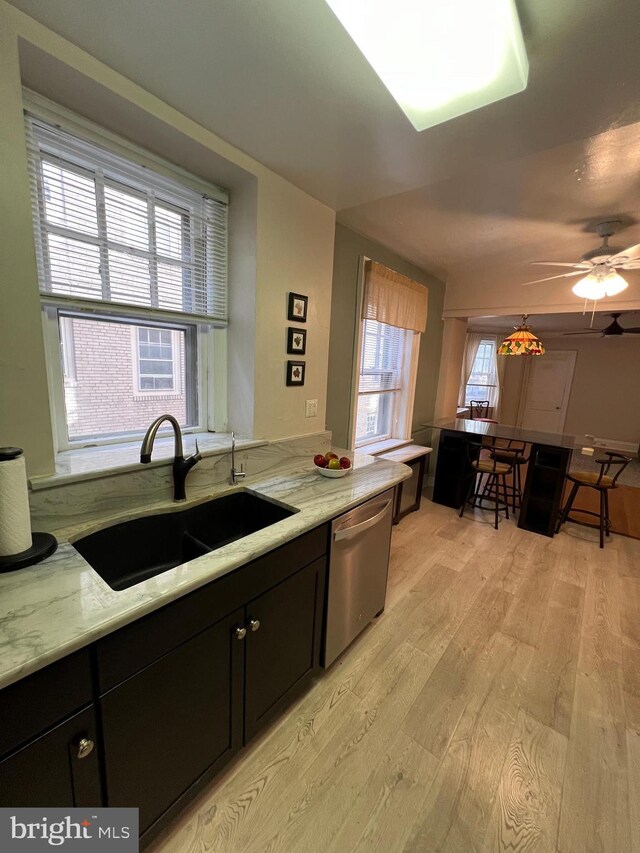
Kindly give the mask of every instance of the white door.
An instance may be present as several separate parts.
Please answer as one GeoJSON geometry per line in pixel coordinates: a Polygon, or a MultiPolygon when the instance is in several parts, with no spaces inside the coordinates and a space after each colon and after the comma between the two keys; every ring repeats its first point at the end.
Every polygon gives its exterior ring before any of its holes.
{"type": "Polygon", "coordinates": [[[525,375],[520,408],[519,425],[524,428],[544,432],[561,433],[564,428],[576,357],[576,351],[547,351],[543,356],[519,356],[529,359],[525,375]]]}

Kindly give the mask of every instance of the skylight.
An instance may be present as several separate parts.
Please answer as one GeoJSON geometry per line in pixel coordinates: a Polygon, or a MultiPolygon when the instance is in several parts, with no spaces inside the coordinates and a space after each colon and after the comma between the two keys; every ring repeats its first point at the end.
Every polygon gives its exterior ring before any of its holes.
{"type": "Polygon", "coordinates": [[[421,131],[524,90],[527,84],[528,62],[514,0],[378,0],[325,0],[416,129],[421,131]]]}

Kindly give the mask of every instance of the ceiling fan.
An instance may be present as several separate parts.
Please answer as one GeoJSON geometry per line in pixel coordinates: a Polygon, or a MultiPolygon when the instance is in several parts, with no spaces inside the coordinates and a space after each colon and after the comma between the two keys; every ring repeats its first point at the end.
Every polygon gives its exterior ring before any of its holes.
{"type": "Polygon", "coordinates": [[[588,330],[562,333],[566,336],[575,335],[596,335],[604,337],[615,336],[621,336],[627,334],[640,334],[640,327],[624,327],[619,324],[618,319],[621,315],[621,312],[609,314],[614,319],[608,326],[601,330],[593,328],[588,330]]]}
{"type": "Polygon", "coordinates": [[[629,285],[616,270],[640,270],[640,244],[625,248],[609,246],[609,239],[618,230],[622,223],[618,220],[609,220],[596,225],[596,231],[603,241],[600,246],[585,253],[578,263],[564,262],[531,262],[535,265],[541,265],[572,268],[572,271],[528,282],[524,286],[556,279],[583,276],[572,289],[576,295],[590,300],[596,300],[606,296],[612,296],[623,291],[629,285]]]}

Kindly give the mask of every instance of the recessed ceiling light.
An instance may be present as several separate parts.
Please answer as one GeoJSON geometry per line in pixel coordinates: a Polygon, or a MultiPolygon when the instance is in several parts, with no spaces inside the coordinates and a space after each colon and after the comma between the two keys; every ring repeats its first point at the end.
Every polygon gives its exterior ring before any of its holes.
{"type": "Polygon", "coordinates": [[[524,90],[528,80],[528,62],[514,0],[359,0],[325,0],[416,129],[421,131],[524,90]]]}

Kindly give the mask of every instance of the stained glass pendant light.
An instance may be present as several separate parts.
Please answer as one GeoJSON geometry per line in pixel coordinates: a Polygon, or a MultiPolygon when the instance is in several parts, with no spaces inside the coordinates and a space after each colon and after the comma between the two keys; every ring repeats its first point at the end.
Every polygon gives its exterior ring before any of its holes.
{"type": "Polygon", "coordinates": [[[522,324],[515,327],[515,331],[512,334],[505,338],[498,348],[497,355],[543,355],[545,351],[543,344],[531,331],[530,327],[526,322],[528,315],[522,315],[522,324]]]}

